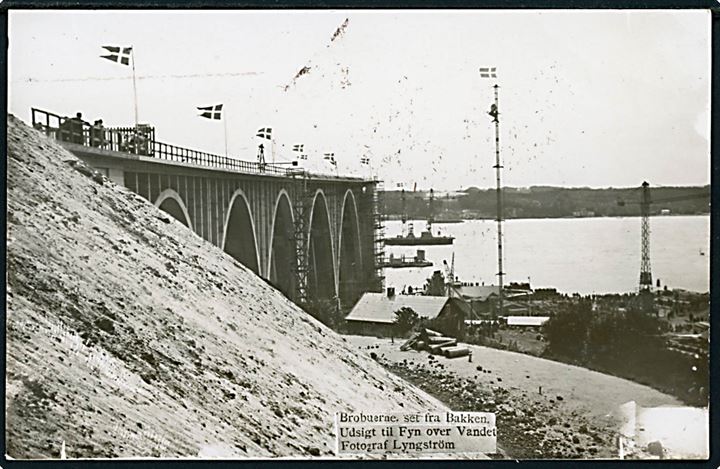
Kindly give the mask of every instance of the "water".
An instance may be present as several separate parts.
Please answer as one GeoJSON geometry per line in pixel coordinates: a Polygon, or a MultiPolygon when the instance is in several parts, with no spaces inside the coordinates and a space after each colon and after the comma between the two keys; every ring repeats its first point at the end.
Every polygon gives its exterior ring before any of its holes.
{"type": "MultiPolygon", "coordinates": [[[[533,288],[552,287],[561,292],[586,294],[631,292],[637,289],[640,265],[640,217],[622,218],[520,219],[504,222],[504,257],[505,283],[530,281],[533,288]]],[[[413,255],[417,249],[424,249],[428,259],[434,263],[433,267],[405,269],[385,269],[386,285],[395,287],[400,290],[405,286],[421,287],[434,270],[444,270],[442,261],[451,262],[451,255],[455,252],[455,272],[461,281],[496,283],[497,261],[496,222],[489,220],[470,220],[462,223],[434,225],[433,231],[452,235],[456,238],[453,246],[385,246],[386,253],[413,255]]],[[[709,291],[710,233],[710,216],[659,216],[650,218],[651,237],[650,244],[653,283],[659,278],[663,286],[702,292],[709,291]]],[[[387,221],[386,236],[394,236],[400,233],[401,221],[387,221]]],[[[413,221],[416,234],[425,229],[425,221],[413,221]]]]}

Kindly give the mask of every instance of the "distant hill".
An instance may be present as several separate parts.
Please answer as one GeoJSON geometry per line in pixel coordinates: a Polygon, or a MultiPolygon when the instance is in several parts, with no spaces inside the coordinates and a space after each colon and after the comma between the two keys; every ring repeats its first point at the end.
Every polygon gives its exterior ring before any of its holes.
{"type": "MultiPolygon", "coordinates": [[[[529,188],[520,188],[508,187],[503,189],[504,199],[504,213],[506,218],[551,218],[597,216],[640,216],[640,188],[568,188],[545,186],[534,186],[529,188]]],[[[710,210],[710,185],[699,187],[651,187],[651,215],[667,214],[676,215],[708,214],[710,210]]],[[[434,218],[494,218],[496,211],[496,191],[492,189],[482,189],[472,187],[462,191],[461,195],[434,197],[434,218]]],[[[406,211],[409,218],[424,219],[429,216],[429,192],[406,192],[406,211]]],[[[387,191],[384,198],[385,213],[392,217],[399,217],[402,213],[401,191],[387,191]]]]}

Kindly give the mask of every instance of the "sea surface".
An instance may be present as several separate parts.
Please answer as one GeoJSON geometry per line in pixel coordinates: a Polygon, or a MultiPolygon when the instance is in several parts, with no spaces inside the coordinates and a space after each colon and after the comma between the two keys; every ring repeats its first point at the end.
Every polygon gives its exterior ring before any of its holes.
{"type": "MultiPolygon", "coordinates": [[[[596,294],[633,292],[638,288],[641,253],[641,219],[637,217],[617,218],[517,219],[505,221],[503,225],[505,283],[530,281],[532,288],[553,287],[564,293],[596,294]]],[[[433,233],[449,234],[456,238],[452,246],[385,246],[385,255],[414,255],[417,249],[425,249],[426,257],[435,264],[430,268],[385,269],[386,286],[395,286],[399,292],[406,286],[421,287],[436,269],[444,271],[443,260],[450,264],[454,252],[455,258],[455,273],[460,281],[493,284],[497,283],[497,224],[491,220],[469,220],[461,223],[433,225],[433,233]]],[[[710,237],[710,216],[657,216],[650,219],[650,247],[653,284],[659,279],[662,286],[701,292],[709,291],[710,237]]],[[[395,236],[401,232],[401,221],[388,221],[385,225],[386,236],[395,236]]],[[[425,221],[412,221],[416,235],[425,229],[425,221]]]]}

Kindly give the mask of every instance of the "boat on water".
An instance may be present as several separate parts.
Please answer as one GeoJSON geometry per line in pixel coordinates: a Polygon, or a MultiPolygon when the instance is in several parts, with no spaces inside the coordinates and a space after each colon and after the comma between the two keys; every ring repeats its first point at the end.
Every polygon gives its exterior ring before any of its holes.
{"type": "Polygon", "coordinates": [[[407,234],[405,234],[405,228],[407,220],[407,215],[405,209],[405,190],[402,191],[402,233],[394,237],[386,238],[384,240],[385,245],[401,245],[405,246],[424,245],[448,245],[453,244],[454,237],[439,234],[437,235],[432,235],[432,226],[434,221],[433,214],[433,206],[434,194],[432,189],[430,189],[429,210],[429,216],[426,225],[426,230],[421,233],[420,236],[415,236],[412,223],[407,228],[407,234]]]}
{"type": "Polygon", "coordinates": [[[422,245],[448,245],[453,244],[454,236],[434,235],[428,230],[422,232],[420,236],[415,236],[411,229],[407,235],[399,235],[395,237],[386,238],[384,241],[386,245],[403,245],[407,246],[422,245]]]}
{"type": "Polygon", "coordinates": [[[394,268],[430,267],[434,264],[425,258],[425,250],[417,250],[416,255],[410,258],[403,255],[399,257],[395,257],[392,253],[382,264],[383,267],[394,268]]]}

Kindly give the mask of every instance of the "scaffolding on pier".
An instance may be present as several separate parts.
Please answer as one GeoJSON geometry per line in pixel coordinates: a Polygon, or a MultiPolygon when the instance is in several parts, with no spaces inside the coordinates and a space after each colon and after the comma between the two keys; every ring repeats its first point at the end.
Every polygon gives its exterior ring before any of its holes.
{"type": "Polygon", "coordinates": [[[308,301],[308,271],[309,267],[308,262],[308,232],[307,227],[310,221],[307,218],[308,208],[311,202],[312,196],[308,189],[308,175],[306,171],[302,173],[293,175],[295,181],[294,188],[293,206],[294,214],[294,242],[296,258],[295,271],[295,302],[302,306],[306,305],[308,301]]]}
{"type": "Polygon", "coordinates": [[[386,220],[383,192],[384,194],[384,186],[383,181],[377,180],[372,190],[372,203],[373,241],[374,267],[374,276],[370,287],[370,291],[381,292],[384,290],[384,286],[383,263],[385,258],[384,249],[384,241],[385,237],[384,228],[384,223],[386,220]]]}

